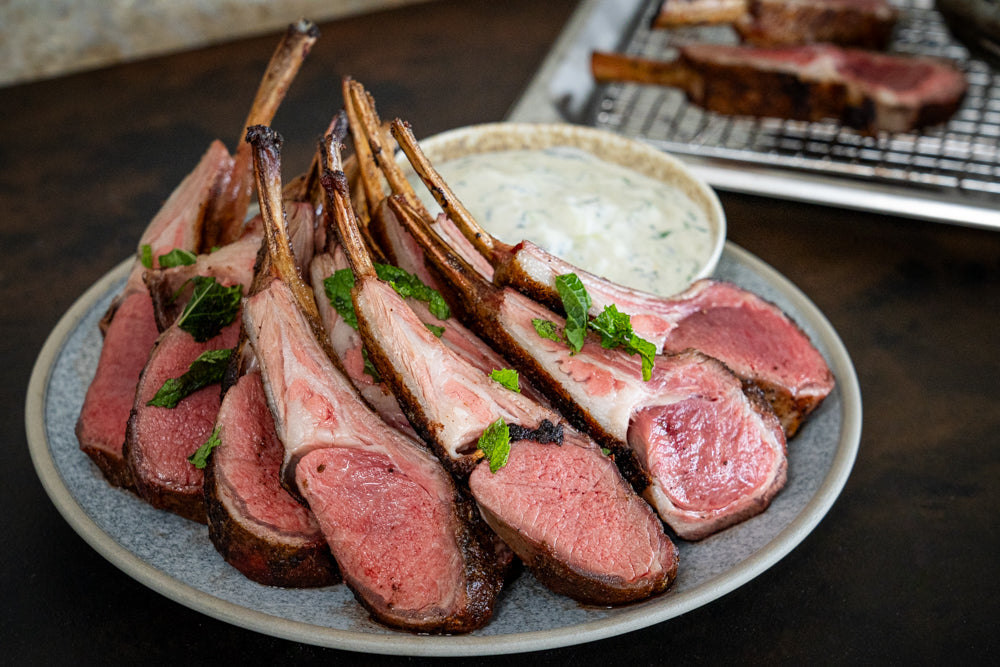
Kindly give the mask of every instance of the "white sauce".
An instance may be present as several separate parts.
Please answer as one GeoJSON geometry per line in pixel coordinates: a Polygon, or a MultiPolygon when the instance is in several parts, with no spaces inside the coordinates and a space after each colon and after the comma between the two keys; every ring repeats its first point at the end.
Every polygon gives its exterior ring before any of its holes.
{"type": "MultiPolygon", "coordinates": [[[[539,150],[518,150],[474,154],[435,165],[444,179],[481,226],[501,240],[511,244],[526,239],[581,268],[621,284],[667,296],[683,290],[693,281],[712,253],[712,239],[705,212],[681,190],[573,147],[555,147],[539,150]]],[[[432,211],[440,211],[425,187],[414,179],[414,187],[432,211]]]]}

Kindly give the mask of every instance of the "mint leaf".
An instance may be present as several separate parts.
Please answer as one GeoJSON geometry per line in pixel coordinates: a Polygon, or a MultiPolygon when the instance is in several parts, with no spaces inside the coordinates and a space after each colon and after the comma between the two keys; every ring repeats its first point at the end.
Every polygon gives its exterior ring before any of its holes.
{"type": "Polygon", "coordinates": [[[607,349],[626,344],[632,334],[632,330],[629,314],[620,312],[614,304],[605,307],[603,312],[589,322],[589,327],[600,335],[602,346],[607,349]]]}
{"type": "Polygon", "coordinates": [[[633,333],[630,338],[627,344],[623,346],[626,352],[630,354],[637,354],[640,356],[642,365],[642,376],[644,381],[649,381],[651,378],[651,374],[655,361],[656,348],[654,344],[646,340],[641,338],[633,333]]]}
{"type": "Polygon", "coordinates": [[[167,379],[147,405],[174,409],[182,399],[202,388],[210,385],[220,383],[227,368],[232,354],[232,349],[206,350],[190,364],[188,371],[179,377],[167,379]]]}
{"type": "Polygon", "coordinates": [[[232,323],[238,314],[242,297],[242,285],[238,284],[231,287],[224,287],[213,277],[196,276],[190,280],[194,283],[194,290],[191,298],[177,321],[177,325],[183,330],[191,334],[197,342],[205,342],[215,336],[226,326],[232,323]]]}
{"type": "Polygon", "coordinates": [[[140,261],[143,266],[148,269],[152,269],[152,248],[150,244],[143,244],[140,248],[140,261]]]}
{"type": "Polygon", "coordinates": [[[404,298],[413,298],[427,303],[431,313],[440,320],[447,320],[450,316],[450,309],[440,293],[426,285],[419,277],[393,265],[375,263],[375,269],[379,278],[391,284],[395,291],[404,298]]]}
{"type": "Polygon", "coordinates": [[[489,463],[491,473],[495,473],[507,463],[510,451],[510,437],[509,428],[501,416],[486,428],[478,441],[477,448],[483,452],[489,463]]]}
{"type": "Polygon", "coordinates": [[[604,311],[588,323],[590,328],[601,336],[601,343],[604,348],[622,347],[629,354],[640,356],[642,364],[642,376],[644,381],[650,381],[655,358],[656,349],[654,344],[636,335],[632,328],[629,314],[620,312],[614,304],[605,307],[604,311]]]}
{"type": "Polygon", "coordinates": [[[165,255],[160,255],[158,259],[161,268],[170,268],[183,265],[191,265],[196,263],[197,257],[194,253],[180,248],[175,248],[165,255]]]}
{"type": "Polygon", "coordinates": [[[557,324],[549,320],[534,318],[532,321],[533,326],[540,337],[558,342],[563,342],[563,338],[557,324]]]}
{"type": "MultiPolygon", "coordinates": [[[[578,352],[581,348],[588,328],[600,334],[602,346],[607,349],[620,347],[630,354],[640,356],[642,367],[642,376],[644,381],[650,381],[656,353],[655,345],[636,335],[632,328],[629,315],[618,310],[615,304],[607,305],[597,317],[587,321],[587,311],[590,307],[591,301],[585,287],[574,273],[560,275],[556,277],[556,286],[567,314],[566,328],[563,333],[573,353],[578,352]]],[[[544,320],[532,320],[536,330],[543,337],[558,340],[554,333],[557,328],[555,324],[544,320]],[[544,323],[546,329],[540,329],[540,323],[544,323]]]]}
{"type": "Polygon", "coordinates": [[[220,431],[220,427],[216,426],[212,433],[206,442],[187,458],[196,468],[201,469],[205,468],[207,464],[209,456],[214,448],[221,444],[221,440],[219,436],[220,431]]]}
{"type": "Polygon", "coordinates": [[[502,368],[504,369],[495,369],[491,371],[490,376],[493,380],[510,390],[520,393],[519,382],[519,375],[517,371],[513,369],[502,368]]]}
{"type": "Polygon", "coordinates": [[[555,280],[555,286],[561,298],[566,314],[566,324],[564,330],[564,335],[573,353],[579,352],[583,345],[586,334],[588,322],[588,311],[591,304],[591,300],[584,286],[575,273],[558,275],[555,280]]]}
{"type": "Polygon", "coordinates": [[[342,319],[349,325],[357,331],[358,323],[351,294],[355,281],[351,268],[336,270],[332,275],[324,279],[324,291],[331,305],[335,308],[342,319]]]}

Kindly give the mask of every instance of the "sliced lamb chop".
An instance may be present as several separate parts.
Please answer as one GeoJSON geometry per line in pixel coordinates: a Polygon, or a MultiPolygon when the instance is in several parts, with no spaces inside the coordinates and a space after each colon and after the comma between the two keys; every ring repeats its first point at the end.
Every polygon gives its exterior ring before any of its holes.
{"type": "MultiPolygon", "coordinates": [[[[377,249],[394,265],[418,277],[427,285],[438,290],[447,289],[447,284],[440,284],[423,259],[422,250],[395,218],[395,214],[387,205],[381,182],[383,174],[392,192],[413,204],[428,220],[432,220],[395,160],[385,137],[371,98],[358,82],[345,77],[344,90],[346,112],[359,158],[359,178],[363,183],[371,234],[363,234],[369,250],[377,249]]],[[[441,321],[431,314],[425,304],[413,299],[407,299],[407,303],[421,320],[430,326],[443,328],[440,338],[443,343],[485,373],[511,366],[483,341],[453,318],[441,321]]],[[[446,216],[441,216],[433,223],[437,230],[458,242],[468,245],[458,228],[446,216]]],[[[361,373],[360,338],[351,330],[344,333],[355,335],[339,338],[343,346],[349,339],[354,347],[352,368],[361,373]]],[[[394,424],[398,417],[398,405],[393,410],[385,389],[382,396],[371,396],[390,412],[391,417],[379,410],[384,419],[394,424]]],[[[536,402],[546,403],[544,396],[527,382],[521,385],[522,392],[536,402]]],[[[370,376],[362,373],[360,378],[348,368],[352,379],[365,385],[361,393],[378,391],[370,382],[370,376]]],[[[492,275],[492,267],[474,252],[470,252],[480,263],[476,266],[492,275]]],[[[323,318],[330,330],[336,314],[326,308],[323,318]]],[[[317,300],[323,301],[322,293],[314,277],[317,300]]],[[[338,259],[337,268],[346,268],[346,258],[338,259]]],[[[342,358],[347,348],[333,344],[342,358]]]]}
{"type": "Polygon", "coordinates": [[[817,121],[830,119],[867,133],[908,131],[947,121],[959,107],[968,85],[963,74],[949,63],[937,59],[840,48],[824,44],[775,48],[760,48],[715,44],[691,44],[680,47],[678,59],[667,62],[607,52],[593,52],[590,69],[598,82],[625,81],[681,88],[692,103],[718,113],[817,121]]]}
{"type": "Polygon", "coordinates": [[[269,586],[296,587],[315,587],[339,583],[340,576],[318,523],[309,510],[289,494],[279,483],[279,470],[282,458],[283,447],[277,437],[259,374],[256,370],[241,376],[235,385],[226,391],[216,422],[219,443],[212,451],[205,469],[205,487],[210,539],[223,558],[250,579],[269,586]]]}
{"type": "MultiPolygon", "coordinates": [[[[104,341],[95,376],[88,388],[76,427],[76,433],[82,450],[93,459],[109,482],[116,486],[131,487],[129,472],[122,455],[127,423],[135,399],[137,383],[159,334],[149,293],[143,282],[143,250],[148,247],[151,268],[159,268],[159,257],[175,249],[197,253],[220,244],[218,239],[235,239],[242,233],[249,197],[246,189],[250,173],[249,159],[238,150],[234,160],[220,141],[213,141],[195,169],[173,192],[144,232],[139,242],[137,256],[123,292],[115,300],[102,322],[104,341]]],[[[317,33],[309,22],[300,22],[291,28],[279,46],[261,83],[249,117],[259,122],[269,122],[317,33]]]]}
{"type": "Polygon", "coordinates": [[[258,189],[267,232],[268,262],[260,267],[269,273],[255,278],[255,293],[244,303],[244,329],[256,355],[278,436],[284,447],[282,479],[307,502],[319,523],[344,578],[362,604],[382,623],[421,632],[466,632],[482,626],[489,620],[502,580],[492,536],[475,514],[474,509],[441,465],[423,446],[388,426],[371,411],[336,365],[308,286],[299,277],[291,252],[280,203],[279,137],[267,128],[255,127],[247,135],[253,145],[258,189]]]}
{"type": "Polygon", "coordinates": [[[887,0],[663,0],[651,26],[655,28],[672,28],[689,25],[708,24],[732,24],[745,42],[759,46],[773,46],[823,42],[872,49],[882,49],[887,45],[900,12],[887,0]]]}
{"type": "MultiPolygon", "coordinates": [[[[789,436],[794,435],[805,417],[831,392],[835,381],[825,361],[802,330],[775,306],[750,292],[728,283],[708,280],[700,281],[683,293],[667,298],[621,286],[567,263],[527,240],[511,247],[492,236],[476,222],[420,150],[411,130],[404,123],[393,123],[394,134],[416,170],[451,219],[455,221],[471,245],[495,267],[494,283],[513,287],[558,312],[563,307],[555,285],[556,276],[575,272],[591,296],[590,315],[597,316],[610,304],[629,315],[636,334],[654,344],[659,352],[679,352],[691,347],[722,361],[742,378],[762,388],[789,436]]],[[[468,252],[460,247],[454,248],[463,259],[468,252]]]]}
{"type": "MultiPolygon", "coordinates": [[[[150,295],[143,282],[144,265],[137,257],[122,294],[117,297],[105,318],[103,345],[94,378],[88,388],[76,427],[76,434],[82,450],[93,459],[109,482],[116,486],[131,487],[129,473],[122,454],[127,422],[135,400],[137,383],[159,334],[150,295]]],[[[158,257],[178,247],[196,252],[203,222],[204,203],[211,197],[220,174],[231,169],[232,159],[220,141],[212,143],[195,170],[184,179],[152,221],[140,240],[140,247],[150,246],[154,264],[158,257]]]]}
{"type": "MultiPolygon", "coordinates": [[[[213,350],[228,350],[235,347],[240,335],[240,321],[236,319],[211,338],[199,341],[175,322],[159,336],[140,377],[127,427],[123,454],[137,493],[152,505],[203,523],[207,521],[202,487],[204,474],[187,459],[212,435],[221,401],[220,389],[217,383],[202,387],[172,407],[149,404],[167,380],[182,377],[201,354],[213,350]]],[[[263,236],[262,229],[231,249],[241,251],[241,257],[229,251],[226,263],[211,263],[211,256],[203,256],[198,266],[225,287],[248,285],[252,279],[255,261],[263,236]]]]}
{"type": "MultiPolygon", "coordinates": [[[[153,505],[201,522],[206,522],[203,487],[203,471],[194,467],[188,459],[211,435],[222,400],[218,384],[209,385],[183,399],[173,408],[148,404],[166,380],[182,376],[201,354],[213,350],[234,349],[239,338],[240,324],[238,317],[216,336],[206,341],[197,341],[175,321],[160,336],[141,375],[128,425],[123,453],[138,494],[153,505]]],[[[239,241],[208,255],[201,255],[193,266],[197,271],[196,275],[213,278],[224,287],[249,286],[254,276],[254,268],[264,235],[262,226],[255,226],[239,241]]],[[[300,252],[310,257],[314,216],[311,204],[304,202],[289,202],[289,228],[305,230],[295,235],[305,247],[300,252]]]]}
{"type": "Polygon", "coordinates": [[[334,213],[343,246],[356,276],[353,298],[362,338],[379,373],[391,386],[413,425],[457,475],[466,475],[483,517],[521,558],[541,582],[553,590],[590,604],[618,604],[645,598],[666,588],[675,576],[678,555],[649,506],[634,494],[611,462],[591,440],[563,426],[560,415],[492,381],[435,338],[389,285],[379,280],[358,231],[344,175],[332,173],[323,175],[329,198],[328,209],[334,213]],[[477,447],[480,435],[500,418],[517,437],[511,445],[507,464],[497,469],[477,447]]]}
{"type": "Polygon", "coordinates": [[[787,465],[784,434],[774,413],[762,398],[744,391],[742,382],[720,362],[697,352],[657,357],[649,381],[642,380],[641,362],[618,348],[606,349],[592,333],[575,354],[563,341],[543,337],[534,325],[539,321],[553,323],[558,331],[565,327],[565,320],[511,288],[500,288],[486,281],[406,210],[403,200],[392,199],[392,204],[440,272],[449,278],[463,299],[459,309],[468,319],[469,326],[513,360],[550,398],[568,419],[614,453],[627,475],[657,510],[661,518],[683,539],[700,539],[764,510],[785,482],[787,465]]]}

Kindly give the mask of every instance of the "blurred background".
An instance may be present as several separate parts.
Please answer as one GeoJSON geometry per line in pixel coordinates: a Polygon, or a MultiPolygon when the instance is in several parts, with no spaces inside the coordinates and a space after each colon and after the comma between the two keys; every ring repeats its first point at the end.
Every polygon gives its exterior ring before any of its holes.
{"type": "Polygon", "coordinates": [[[318,23],[364,12],[419,2],[425,0],[83,0],[0,0],[0,87],[57,76],[279,30],[288,24],[289,17],[306,16],[318,23]]]}

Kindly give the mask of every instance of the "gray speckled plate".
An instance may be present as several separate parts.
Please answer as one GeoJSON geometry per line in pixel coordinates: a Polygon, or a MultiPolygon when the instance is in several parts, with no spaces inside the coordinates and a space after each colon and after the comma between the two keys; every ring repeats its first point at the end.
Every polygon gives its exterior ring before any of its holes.
{"type": "Polygon", "coordinates": [[[371,621],[344,585],[312,590],[292,590],[266,587],[249,581],[222,560],[211,545],[206,527],[149,507],[133,495],[107,485],[91,460],[79,451],[73,428],[98,359],[100,339],[97,323],[114,294],[121,289],[132,260],[124,262],[88,290],[63,317],[46,342],[33,371],[26,404],[26,426],[30,451],[38,474],[54,504],[74,529],[95,549],[130,576],[177,602],[219,619],[263,633],[312,644],[373,653],[452,656],[507,653],[545,649],[592,641],[652,625],[699,607],[735,589],[777,562],[814,529],[838,496],[850,472],[860,440],[861,402],[855,371],[844,346],[827,320],[801,292],[767,265],[736,246],[727,244],[715,276],[741,284],[778,304],[805,328],[827,359],[837,379],[837,388],[791,444],[788,484],[765,513],[698,543],[680,543],[680,569],[673,587],[655,599],[618,609],[589,608],[549,592],[525,573],[502,594],[494,618],[485,628],[465,636],[431,637],[390,630],[371,621]]]}

